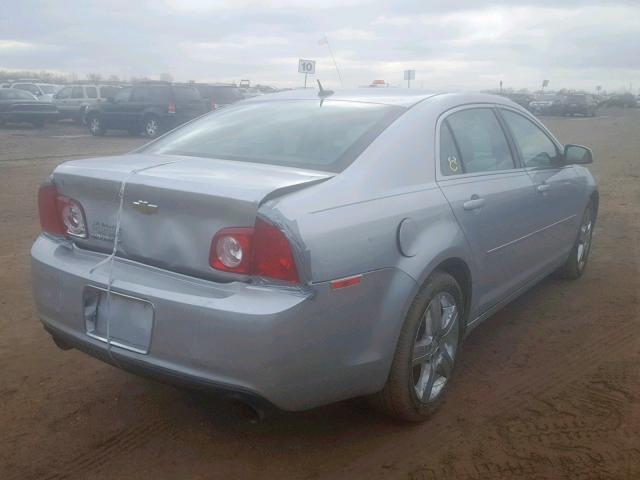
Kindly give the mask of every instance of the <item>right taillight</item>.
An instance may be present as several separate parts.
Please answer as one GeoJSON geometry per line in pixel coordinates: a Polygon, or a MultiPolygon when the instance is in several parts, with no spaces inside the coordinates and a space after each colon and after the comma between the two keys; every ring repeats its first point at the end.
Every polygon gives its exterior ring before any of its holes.
{"type": "Polygon", "coordinates": [[[61,236],[69,236],[79,238],[87,238],[87,233],[86,218],[82,206],[76,201],[68,197],[58,194],[56,187],[52,184],[45,184],[40,187],[38,194],[38,203],[40,220],[41,226],[43,231],[52,235],[61,236]]]}
{"type": "Polygon", "coordinates": [[[255,223],[254,232],[254,239],[252,269],[253,275],[268,277],[292,283],[299,283],[299,278],[290,243],[284,233],[277,227],[258,218],[255,223]]]}
{"type": "Polygon", "coordinates": [[[290,283],[299,283],[299,278],[290,243],[284,233],[277,227],[263,220],[258,218],[254,227],[226,228],[219,231],[213,238],[210,250],[210,265],[216,269],[229,272],[266,277],[290,283]]]}

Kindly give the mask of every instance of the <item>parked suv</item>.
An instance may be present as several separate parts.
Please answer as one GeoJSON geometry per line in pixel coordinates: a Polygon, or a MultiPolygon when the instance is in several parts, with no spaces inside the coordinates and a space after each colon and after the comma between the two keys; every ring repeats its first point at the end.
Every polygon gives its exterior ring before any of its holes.
{"type": "Polygon", "coordinates": [[[91,105],[105,101],[109,97],[114,96],[117,91],[118,87],[111,85],[71,85],[63,87],[53,98],[53,103],[57,106],[59,113],[61,119],[71,119],[79,123],[83,121],[87,110],[91,105]]]}
{"type": "Polygon", "coordinates": [[[201,97],[197,89],[192,86],[171,84],[167,82],[145,82],[128,87],[124,87],[106,101],[92,105],[87,110],[86,117],[86,123],[92,135],[102,135],[108,130],[126,130],[133,135],[142,133],[152,139],[162,133],[203,114],[210,110],[208,103],[201,97]]]}
{"type": "Polygon", "coordinates": [[[597,109],[597,103],[593,96],[589,94],[573,94],[568,96],[565,104],[564,113],[569,115],[580,114],[587,116],[595,116],[597,109]]]}
{"type": "Polygon", "coordinates": [[[239,88],[234,85],[221,85],[199,84],[192,85],[197,89],[202,97],[203,98],[208,100],[212,110],[231,104],[243,99],[244,97],[239,88]]]}

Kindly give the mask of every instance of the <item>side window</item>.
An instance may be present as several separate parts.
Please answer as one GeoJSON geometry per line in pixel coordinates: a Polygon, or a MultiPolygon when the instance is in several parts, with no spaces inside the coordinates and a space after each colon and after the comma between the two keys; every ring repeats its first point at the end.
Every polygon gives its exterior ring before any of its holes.
{"type": "Polygon", "coordinates": [[[463,166],[449,127],[446,121],[441,124],[440,131],[440,164],[442,173],[447,176],[459,174],[464,172],[463,166]]]}
{"type": "Polygon", "coordinates": [[[117,88],[110,86],[102,86],[104,87],[100,87],[100,97],[103,98],[113,97],[116,93],[117,92],[117,88]]]}
{"type": "Polygon", "coordinates": [[[82,87],[78,87],[73,87],[71,94],[71,98],[76,99],[80,99],[84,98],[83,90],[82,87]]]}
{"type": "Polygon", "coordinates": [[[56,95],[56,98],[59,99],[65,99],[69,98],[72,88],[70,87],[65,87],[59,91],[56,95]]]}
{"type": "Polygon", "coordinates": [[[462,167],[465,173],[496,171],[514,168],[514,161],[507,141],[501,126],[492,109],[486,108],[474,108],[454,113],[446,118],[460,153],[462,167]]]}
{"type": "Polygon", "coordinates": [[[133,93],[131,97],[131,101],[134,102],[149,102],[150,100],[150,95],[149,88],[145,87],[138,87],[134,88],[133,93]]]}
{"type": "Polygon", "coordinates": [[[97,91],[96,87],[88,86],[90,87],[85,87],[85,92],[87,97],[90,98],[97,98],[97,91]]]}
{"type": "Polygon", "coordinates": [[[114,97],[115,102],[128,102],[131,96],[132,89],[133,88],[129,87],[128,88],[124,88],[117,93],[114,97]]]}
{"type": "Polygon", "coordinates": [[[560,154],[555,145],[545,133],[536,125],[528,119],[521,115],[511,111],[505,110],[501,110],[503,116],[512,133],[515,141],[521,153],[523,162],[526,167],[545,168],[556,166],[560,163],[561,158],[560,154]]]}

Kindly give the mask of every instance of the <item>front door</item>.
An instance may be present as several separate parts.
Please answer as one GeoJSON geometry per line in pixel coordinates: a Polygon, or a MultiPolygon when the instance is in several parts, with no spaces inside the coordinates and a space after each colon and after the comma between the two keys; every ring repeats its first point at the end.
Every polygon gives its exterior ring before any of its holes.
{"type": "Polygon", "coordinates": [[[563,164],[563,156],[559,147],[545,130],[535,122],[522,114],[502,107],[499,111],[511,134],[524,166],[533,183],[536,207],[533,211],[536,228],[538,262],[540,273],[551,268],[567,256],[575,241],[580,220],[579,216],[581,196],[579,180],[572,166],[563,164]]]}
{"type": "Polygon", "coordinates": [[[534,228],[531,218],[531,210],[535,201],[531,178],[523,168],[518,164],[494,110],[489,107],[472,107],[452,112],[439,124],[439,163],[438,182],[467,238],[476,260],[478,303],[480,310],[484,311],[526,282],[531,273],[530,235],[534,228]]]}

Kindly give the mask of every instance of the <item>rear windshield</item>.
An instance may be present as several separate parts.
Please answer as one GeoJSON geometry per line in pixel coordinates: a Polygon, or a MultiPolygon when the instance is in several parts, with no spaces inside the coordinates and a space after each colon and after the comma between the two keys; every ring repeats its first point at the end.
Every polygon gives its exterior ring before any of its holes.
{"type": "Polygon", "coordinates": [[[345,168],[389,125],[406,109],[401,107],[377,104],[341,101],[296,100],[240,104],[216,111],[171,133],[143,149],[146,153],[171,154],[252,162],[338,172],[345,168]]]}
{"type": "Polygon", "coordinates": [[[194,87],[180,86],[174,86],[173,88],[175,100],[177,102],[182,102],[197,101],[202,99],[199,93],[194,87]]]}

